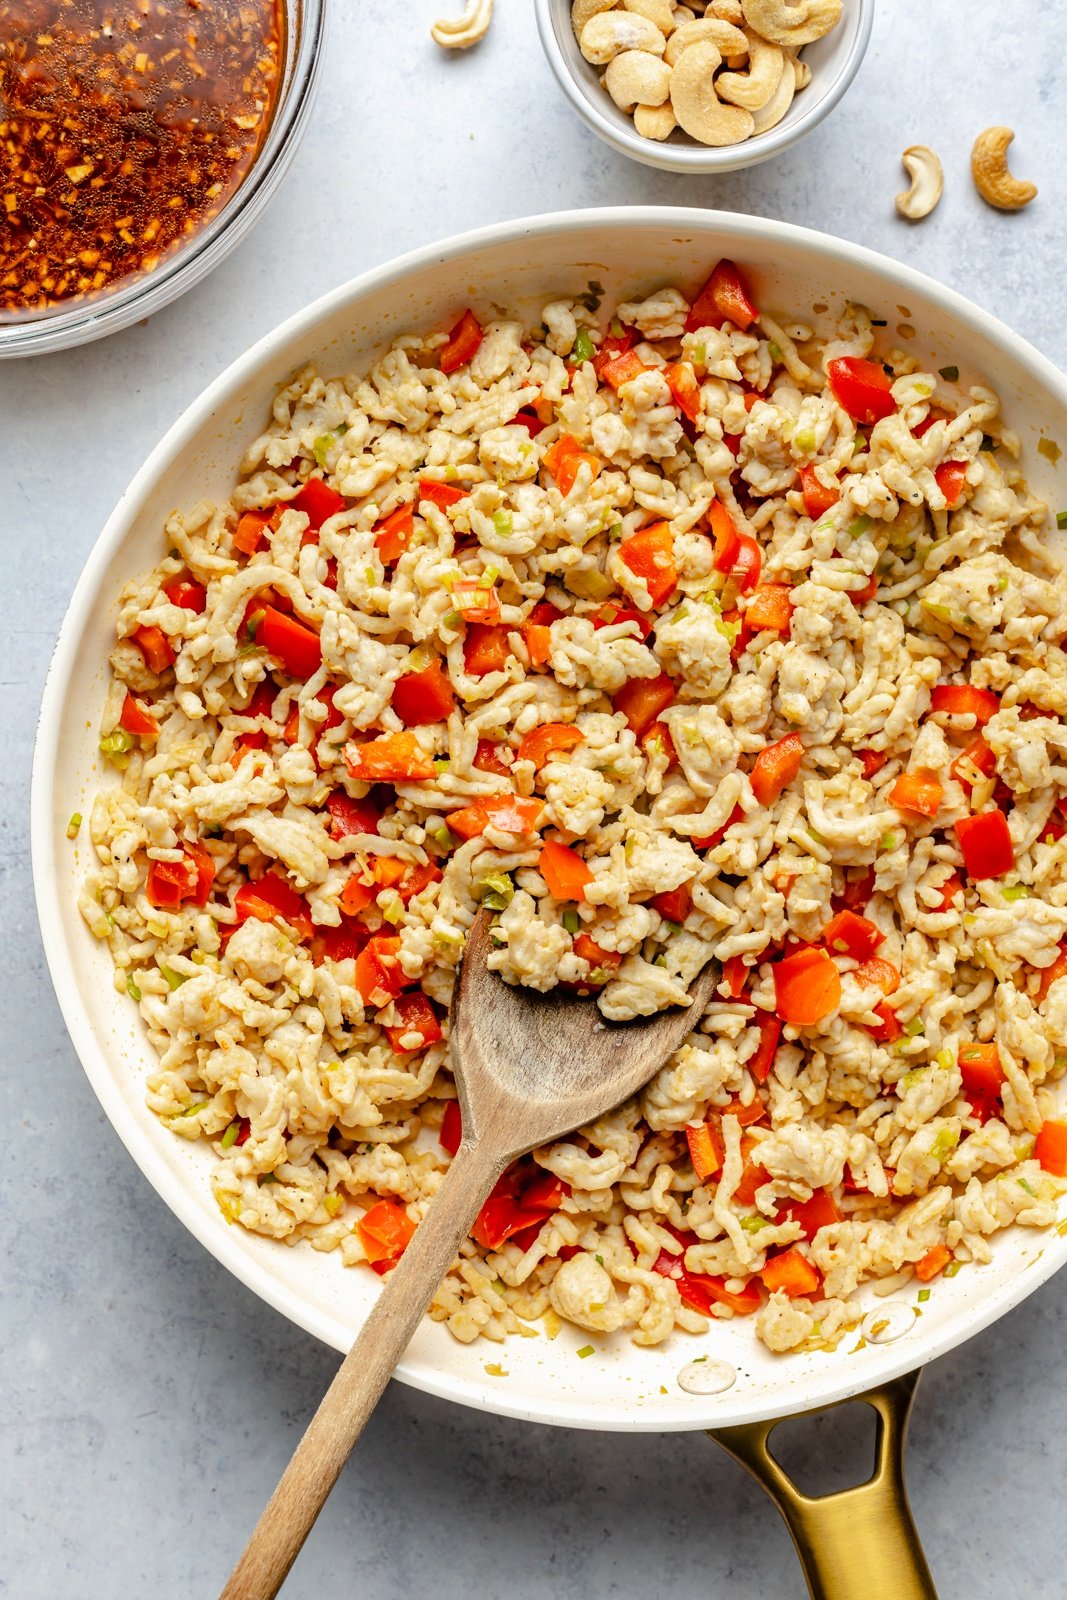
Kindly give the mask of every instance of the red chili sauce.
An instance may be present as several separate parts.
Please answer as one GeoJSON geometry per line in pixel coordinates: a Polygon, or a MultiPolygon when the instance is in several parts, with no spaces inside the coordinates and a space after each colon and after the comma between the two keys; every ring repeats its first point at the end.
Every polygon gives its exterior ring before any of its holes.
{"type": "Polygon", "coordinates": [[[0,0],[0,320],[9,320],[104,291],[153,268],[219,212],[249,170],[270,123],[284,48],[284,8],[280,0],[0,0]]]}

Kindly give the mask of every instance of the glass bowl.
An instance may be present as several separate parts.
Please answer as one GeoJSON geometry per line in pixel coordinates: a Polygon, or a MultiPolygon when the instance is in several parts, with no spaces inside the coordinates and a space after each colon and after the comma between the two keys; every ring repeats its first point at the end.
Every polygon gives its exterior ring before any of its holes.
{"type": "Polygon", "coordinates": [[[51,352],[95,340],[151,315],[198,283],[244,238],[271,199],[290,163],[308,120],[318,78],[323,45],[327,0],[284,0],[285,46],[279,86],[269,129],[250,169],[222,210],[155,268],[143,276],[135,276],[96,297],[86,297],[28,314],[20,320],[0,321],[0,358],[51,352]]]}

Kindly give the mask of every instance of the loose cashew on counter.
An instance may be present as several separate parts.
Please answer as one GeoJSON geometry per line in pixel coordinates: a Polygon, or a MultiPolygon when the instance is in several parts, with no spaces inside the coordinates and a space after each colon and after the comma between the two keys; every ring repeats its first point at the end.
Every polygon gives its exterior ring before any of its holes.
{"type": "Polygon", "coordinates": [[[910,186],[908,190],[897,195],[895,204],[898,213],[909,220],[917,221],[931,213],[940,200],[943,190],[943,171],[941,163],[935,152],[925,145],[913,145],[902,153],[902,163],[910,179],[910,186]]]}
{"type": "Polygon", "coordinates": [[[438,19],[431,28],[431,36],[437,44],[448,49],[466,49],[478,43],[487,33],[492,17],[494,0],[469,0],[466,8],[457,19],[438,19]]]}
{"type": "Polygon", "coordinates": [[[1037,187],[1031,182],[1017,179],[1011,174],[1007,162],[1007,150],[1014,138],[1014,132],[1009,127],[997,125],[984,130],[974,143],[971,160],[972,176],[978,192],[987,203],[998,209],[1009,211],[1022,209],[1037,196],[1037,187]]]}

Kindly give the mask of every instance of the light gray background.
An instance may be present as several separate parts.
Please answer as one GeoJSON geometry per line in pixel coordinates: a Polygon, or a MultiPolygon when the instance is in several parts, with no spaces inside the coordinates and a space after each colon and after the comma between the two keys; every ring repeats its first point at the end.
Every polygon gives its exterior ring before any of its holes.
{"type": "MultiPolygon", "coordinates": [[[[279,320],[351,275],[423,242],[493,220],[575,205],[669,202],[779,216],[869,244],[951,283],[1067,365],[1063,272],[1067,2],[882,0],[870,54],[846,100],[811,137],[772,163],[715,180],[676,178],[631,164],[599,143],[569,113],[540,54],[529,0],[500,0],[490,38],[473,54],[447,58],[428,38],[430,20],[460,0],[334,0],[326,66],[308,137],[267,217],[213,278],[147,324],[78,351],[0,366],[0,519],[4,625],[0,631],[4,731],[0,859],[4,885],[0,975],[4,1012],[0,1189],[6,1258],[0,1324],[0,1593],[27,1600],[141,1596],[173,1600],[215,1595],[338,1360],[254,1299],[185,1234],[126,1156],[88,1089],[62,1025],[40,952],[28,869],[27,788],[37,704],[52,643],[82,560],[122,489],[151,446],[207,381],[279,320]],[[971,190],[967,157],[974,134],[992,121],[1014,126],[1016,170],[1040,183],[1040,199],[1021,217],[987,211],[971,190]],[[945,159],[947,191],[939,211],[916,229],[894,217],[900,150],[913,141],[931,142],[945,159]]],[[[330,1592],[366,1600],[565,1597],[729,1596],[731,1600],[798,1600],[804,1589],[783,1529],[756,1487],[702,1436],[597,1436],[497,1420],[394,1386],[382,1403],[284,1592],[298,1600],[330,1592]]],[[[1067,1281],[1058,1281],[925,1376],[909,1454],[912,1498],[943,1600],[1060,1600],[1063,1594],[1062,1486],[1067,1470],[1067,1400],[1061,1386],[1067,1281]]],[[[821,1423],[800,1448],[824,1459],[842,1453],[841,1430],[821,1423]]]]}

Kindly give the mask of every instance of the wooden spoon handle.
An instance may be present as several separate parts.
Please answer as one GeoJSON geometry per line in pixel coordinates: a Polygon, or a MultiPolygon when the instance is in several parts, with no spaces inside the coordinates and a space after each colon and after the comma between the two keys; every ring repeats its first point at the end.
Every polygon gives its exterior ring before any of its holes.
{"type": "Polygon", "coordinates": [[[399,1262],[386,1279],[374,1307],[319,1406],[221,1594],[220,1600],[274,1600],[359,1436],[435,1292],[506,1162],[483,1141],[461,1145],[432,1203],[399,1262]]]}

